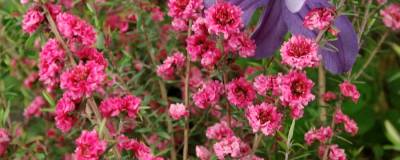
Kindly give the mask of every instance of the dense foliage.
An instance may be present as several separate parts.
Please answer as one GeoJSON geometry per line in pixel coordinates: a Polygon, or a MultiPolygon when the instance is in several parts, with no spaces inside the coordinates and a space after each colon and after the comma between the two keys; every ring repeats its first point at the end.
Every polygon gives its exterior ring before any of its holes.
{"type": "Polygon", "coordinates": [[[333,160],[356,159],[400,159],[400,37],[400,1],[394,0],[270,0],[125,0],[0,0],[0,159],[138,159],[142,160],[165,159],[244,159],[316,159],[333,160]]]}

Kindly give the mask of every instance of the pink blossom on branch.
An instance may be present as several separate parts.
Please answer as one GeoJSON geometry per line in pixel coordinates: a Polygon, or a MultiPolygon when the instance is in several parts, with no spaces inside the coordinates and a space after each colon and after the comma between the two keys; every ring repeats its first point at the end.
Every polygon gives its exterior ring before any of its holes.
{"type": "Polygon", "coordinates": [[[281,123],[283,115],[279,113],[276,107],[270,104],[265,103],[261,103],[263,104],[249,106],[246,111],[246,116],[249,123],[252,128],[254,133],[261,131],[264,135],[269,136],[273,136],[281,127],[281,123]]]}
{"type": "Polygon", "coordinates": [[[75,142],[76,148],[74,153],[76,157],[77,160],[92,160],[99,159],[104,152],[105,152],[107,145],[106,141],[104,141],[100,139],[98,134],[97,134],[96,130],[90,131],[83,130],[79,138],[75,140],[75,142]]]}
{"type": "Polygon", "coordinates": [[[9,145],[11,141],[11,138],[9,134],[6,129],[2,128],[0,128],[0,156],[3,156],[6,152],[9,145]]]}
{"type": "Polygon", "coordinates": [[[320,143],[324,143],[328,141],[333,135],[333,132],[331,128],[329,127],[319,127],[321,128],[317,129],[314,128],[308,131],[304,136],[304,138],[307,144],[310,145],[316,140],[320,142],[320,143]]]}
{"type": "Polygon", "coordinates": [[[189,115],[189,113],[185,105],[184,105],[180,103],[176,104],[171,104],[169,108],[169,114],[174,120],[178,120],[181,119],[181,118],[189,115]]]}
{"type": "Polygon", "coordinates": [[[181,69],[185,64],[185,62],[186,60],[184,55],[180,52],[176,52],[171,56],[167,57],[161,65],[157,66],[157,75],[167,80],[172,79],[177,71],[181,69]]]}
{"type": "Polygon", "coordinates": [[[335,9],[333,8],[315,8],[311,10],[310,10],[304,18],[304,26],[309,29],[312,30],[318,29],[320,31],[326,29],[330,27],[334,21],[335,17],[335,9]]]}
{"type": "Polygon", "coordinates": [[[348,97],[350,97],[351,98],[353,102],[357,103],[360,97],[360,94],[355,85],[351,84],[349,81],[345,81],[339,85],[340,89],[341,92],[343,96],[348,97]]]}
{"type": "Polygon", "coordinates": [[[85,64],[81,63],[73,68],[65,72],[61,76],[61,88],[65,91],[67,95],[74,100],[80,99],[84,97],[88,97],[92,95],[94,91],[98,90],[101,86],[106,78],[105,69],[103,65],[101,65],[94,61],[89,61],[85,64]]]}
{"type": "Polygon", "coordinates": [[[32,33],[36,31],[44,19],[44,14],[40,11],[38,7],[33,7],[28,10],[28,11],[24,16],[23,18],[22,25],[23,30],[28,33],[32,33]]]}
{"type": "Polygon", "coordinates": [[[203,87],[197,92],[193,94],[193,99],[196,106],[202,109],[204,109],[210,106],[216,105],[219,101],[224,91],[224,88],[222,83],[218,81],[211,81],[203,85],[203,87]]]}
{"type": "Polygon", "coordinates": [[[279,77],[279,83],[281,91],[281,94],[280,99],[283,105],[288,106],[291,110],[291,116],[295,119],[301,118],[303,115],[303,111],[304,107],[308,105],[311,101],[313,101],[315,97],[311,92],[312,88],[315,84],[311,81],[313,80],[308,79],[305,73],[295,71],[291,71],[291,72],[285,75],[279,77]]]}
{"type": "Polygon", "coordinates": [[[199,15],[204,6],[203,5],[203,0],[168,0],[168,6],[169,10],[168,11],[168,15],[173,18],[178,18],[187,20],[190,19],[197,18],[199,15]]]}
{"type": "Polygon", "coordinates": [[[331,145],[327,146],[329,147],[322,145],[321,144],[318,150],[318,153],[321,158],[324,156],[326,148],[327,149],[328,149],[327,155],[327,159],[330,160],[345,160],[347,159],[346,156],[344,149],[338,148],[340,147],[336,144],[331,145]]]}
{"type": "Polygon", "coordinates": [[[354,136],[358,131],[358,127],[356,122],[348,116],[346,115],[345,115],[340,109],[336,111],[334,115],[334,122],[337,124],[344,124],[344,128],[347,133],[349,133],[354,136]]]}
{"type": "Polygon", "coordinates": [[[75,110],[76,106],[74,102],[67,97],[65,96],[64,96],[57,102],[56,106],[55,117],[55,121],[56,127],[60,129],[61,131],[65,133],[69,131],[73,126],[76,120],[76,119],[71,113],[75,110]]]}
{"type": "Polygon", "coordinates": [[[295,35],[282,45],[280,52],[281,52],[282,59],[282,63],[290,66],[297,69],[303,69],[307,67],[315,67],[319,65],[320,61],[320,59],[318,53],[318,44],[313,40],[305,37],[301,35],[295,35]]]}
{"type": "Polygon", "coordinates": [[[60,81],[59,77],[64,66],[66,54],[59,42],[54,39],[49,39],[48,41],[43,47],[39,55],[39,79],[44,85],[46,87],[48,91],[50,91],[54,90],[60,81]]]}
{"type": "Polygon", "coordinates": [[[221,140],[213,145],[214,153],[216,154],[217,158],[221,160],[224,159],[228,155],[233,158],[239,158],[244,156],[250,153],[251,150],[249,145],[242,141],[242,140],[235,136],[233,136],[221,140]]]}
{"type": "Polygon", "coordinates": [[[381,17],[382,15],[383,22],[387,27],[395,31],[399,31],[400,29],[400,4],[398,3],[393,3],[388,6],[380,11],[381,17]]]}
{"type": "Polygon", "coordinates": [[[196,156],[201,160],[210,160],[211,156],[211,152],[205,147],[203,146],[199,146],[197,145],[195,149],[196,151],[196,156]]]}
{"type": "Polygon", "coordinates": [[[62,35],[70,40],[74,41],[75,40],[83,44],[84,45],[90,46],[96,43],[96,33],[94,29],[90,24],[83,20],[71,14],[67,13],[61,13],[57,15],[56,21],[58,29],[62,35]]]}
{"type": "Polygon", "coordinates": [[[248,82],[245,78],[241,77],[233,80],[227,84],[226,88],[227,96],[228,101],[232,104],[235,105],[240,108],[244,108],[248,106],[253,104],[253,101],[256,97],[256,93],[254,89],[253,88],[252,84],[248,82]]]}
{"type": "Polygon", "coordinates": [[[39,117],[41,113],[41,109],[46,103],[44,99],[40,96],[37,96],[31,103],[27,108],[25,108],[24,112],[24,116],[27,120],[28,119],[32,117],[39,117]]]}
{"type": "Polygon", "coordinates": [[[270,75],[267,76],[263,75],[257,75],[259,76],[255,77],[253,84],[254,88],[257,92],[259,95],[266,96],[267,94],[270,90],[273,96],[278,96],[280,92],[279,85],[277,79],[278,76],[270,75]]]}
{"type": "Polygon", "coordinates": [[[208,127],[206,131],[206,137],[209,139],[222,140],[223,138],[227,138],[235,135],[231,128],[229,128],[228,124],[224,122],[219,122],[221,123],[217,123],[212,126],[208,127]]]}
{"type": "Polygon", "coordinates": [[[240,32],[240,30],[244,25],[242,22],[241,17],[243,13],[241,9],[238,7],[228,2],[219,2],[214,5],[206,10],[205,13],[206,19],[208,23],[209,29],[208,27],[209,32],[218,35],[222,34],[226,40],[229,36],[240,32]]]}

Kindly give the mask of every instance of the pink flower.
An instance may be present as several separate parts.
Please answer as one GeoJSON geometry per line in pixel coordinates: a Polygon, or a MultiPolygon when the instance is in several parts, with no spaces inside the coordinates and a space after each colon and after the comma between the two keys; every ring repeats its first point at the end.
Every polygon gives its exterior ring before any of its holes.
{"type": "Polygon", "coordinates": [[[196,19],[193,24],[192,27],[193,32],[198,35],[207,35],[208,33],[208,24],[205,18],[201,17],[200,17],[196,19]]]}
{"type": "Polygon", "coordinates": [[[104,66],[104,68],[107,68],[108,63],[106,59],[104,57],[103,53],[99,52],[96,48],[85,47],[83,48],[82,48],[75,53],[78,58],[82,61],[86,63],[86,62],[90,61],[94,61],[99,64],[104,66]]]}
{"type": "Polygon", "coordinates": [[[311,93],[311,90],[314,85],[314,83],[309,79],[307,77],[305,73],[295,71],[291,71],[291,72],[285,75],[279,77],[279,82],[281,90],[281,94],[280,99],[281,100],[283,105],[288,106],[291,108],[291,116],[295,119],[301,118],[303,114],[303,110],[304,106],[309,105],[307,104],[313,100],[314,100],[315,96],[311,93]]]}
{"type": "Polygon", "coordinates": [[[29,119],[34,116],[35,117],[39,117],[41,113],[41,109],[46,103],[44,99],[40,96],[37,96],[25,110],[24,113],[24,117],[27,119],[29,119]]]}
{"type": "Polygon", "coordinates": [[[98,135],[96,131],[97,130],[89,131],[83,130],[79,138],[75,140],[76,148],[74,153],[77,159],[78,160],[92,160],[99,159],[104,152],[105,152],[107,145],[106,141],[101,140],[98,135]]]}
{"type": "Polygon", "coordinates": [[[184,105],[180,103],[176,104],[171,104],[169,108],[169,115],[175,120],[179,120],[181,118],[189,115],[189,113],[185,105],[184,105]]]}
{"type": "Polygon", "coordinates": [[[113,117],[118,116],[121,111],[123,104],[123,102],[121,98],[117,97],[111,97],[113,98],[108,98],[102,101],[99,106],[99,109],[103,117],[113,117]]]}
{"type": "Polygon", "coordinates": [[[30,74],[29,75],[24,81],[24,86],[28,88],[31,88],[34,83],[38,78],[39,76],[37,72],[34,72],[30,74]]]}
{"type": "Polygon", "coordinates": [[[241,20],[241,17],[243,13],[240,8],[230,3],[226,2],[219,2],[209,8],[205,11],[206,19],[208,23],[209,29],[208,27],[209,32],[217,35],[221,34],[225,37],[223,38],[228,39],[229,35],[236,34],[234,33],[239,33],[241,28],[243,27],[243,24],[241,20]]]}
{"type": "Polygon", "coordinates": [[[211,156],[211,153],[206,147],[202,146],[198,146],[197,144],[195,151],[196,149],[196,156],[201,160],[210,160],[211,156]]]}
{"type": "Polygon", "coordinates": [[[332,144],[334,145],[330,145],[327,147],[323,145],[320,145],[318,153],[321,158],[323,157],[325,153],[325,149],[328,148],[327,156],[328,160],[346,160],[346,155],[344,149],[339,148],[337,144],[332,144]]]}
{"type": "Polygon", "coordinates": [[[198,67],[192,66],[190,70],[190,74],[189,85],[193,90],[195,88],[196,89],[200,87],[203,83],[203,76],[201,71],[198,67]]]}
{"type": "Polygon", "coordinates": [[[187,45],[186,49],[190,55],[191,61],[196,61],[200,59],[202,66],[208,68],[213,68],[215,64],[219,61],[222,56],[221,53],[216,46],[215,42],[209,39],[207,35],[199,34],[195,35],[193,35],[187,38],[186,41],[187,45]]]}
{"type": "Polygon", "coordinates": [[[134,139],[130,139],[124,135],[120,135],[117,139],[118,139],[118,143],[117,146],[119,149],[132,150],[135,154],[136,158],[139,160],[163,160],[163,158],[159,157],[155,157],[151,154],[151,150],[149,147],[142,143],[134,139]]]}
{"type": "Polygon", "coordinates": [[[48,91],[52,91],[58,85],[59,81],[59,76],[64,66],[65,56],[65,52],[62,48],[60,44],[54,39],[49,39],[48,41],[43,47],[40,53],[39,58],[39,79],[46,87],[48,91]]]}
{"type": "Polygon", "coordinates": [[[185,63],[186,60],[184,55],[180,52],[177,52],[172,55],[172,56],[166,58],[168,59],[164,60],[163,64],[159,65],[157,68],[157,75],[167,80],[172,79],[176,71],[183,67],[184,67],[185,63]]]}
{"type": "Polygon", "coordinates": [[[22,27],[24,31],[28,33],[32,33],[36,31],[41,23],[44,19],[44,14],[36,7],[32,7],[34,8],[30,8],[26,14],[24,15],[22,23],[22,27]]]}
{"type": "Polygon", "coordinates": [[[177,31],[184,31],[188,30],[188,22],[186,20],[178,18],[174,18],[172,21],[172,25],[171,23],[173,29],[177,31]]]}
{"type": "Polygon", "coordinates": [[[219,122],[221,123],[217,123],[212,126],[208,127],[206,131],[206,137],[209,139],[222,140],[223,138],[227,138],[235,135],[234,134],[234,133],[225,122],[219,122]]]}
{"type": "Polygon", "coordinates": [[[57,103],[56,107],[55,116],[56,127],[60,129],[61,131],[65,133],[69,131],[71,129],[75,122],[76,118],[71,115],[71,111],[72,112],[75,110],[76,106],[74,102],[72,101],[67,97],[63,96],[57,103]]]}
{"type": "Polygon", "coordinates": [[[159,22],[164,20],[164,16],[162,11],[161,11],[159,7],[156,7],[151,10],[151,14],[153,21],[159,22]]]}
{"type": "Polygon", "coordinates": [[[61,34],[65,37],[71,40],[75,40],[85,45],[89,46],[93,45],[96,41],[96,33],[93,27],[85,21],[71,14],[67,13],[60,13],[59,15],[58,13],[56,20],[57,26],[61,34]]]}
{"type": "Polygon", "coordinates": [[[100,88],[106,77],[105,70],[104,66],[99,64],[94,61],[89,61],[85,64],[81,63],[68,71],[64,72],[61,76],[61,88],[65,90],[68,96],[74,100],[80,99],[81,98],[85,96],[88,97],[92,95],[92,93],[100,88]]]}
{"type": "Polygon", "coordinates": [[[396,3],[392,3],[394,4],[391,4],[384,9],[380,11],[380,13],[383,19],[383,23],[389,28],[395,31],[396,31],[400,30],[400,4],[396,3]]]}
{"type": "Polygon", "coordinates": [[[290,37],[289,41],[286,42],[285,41],[280,50],[282,58],[282,63],[290,66],[297,69],[303,69],[307,67],[315,67],[319,65],[320,61],[320,59],[318,55],[318,44],[313,40],[300,35],[290,37]]]}
{"type": "Polygon", "coordinates": [[[217,104],[220,99],[221,95],[222,96],[224,88],[222,83],[218,81],[211,81],[209,82],[203,85],[203,86],[199,91],[194,94],[193,93],[193,98],[194,102],[199,108],[204,109],[208,107],[209,106],[213,106],[217,104]]]}
{"type": "Polygon", "coordinates": [[[226,47],[228,51],[237,52],[238,52],[240,56],[245,58],[254,56],[255,54],[256,44],[255,46],[255,41],[250,38],[247,34],[243,33],[239,33],[237,34],[232,34],[227,41],[226,47]]]}
{"type": "Polygon", "coordinates": [[[242,108],[252,105],[253,101],[256,97],[256,93],[252,86],[252,84],[248,82],[245,78],[241,77],[242,78],[238,78],[232,81],[226,86],[227,94],[227,98],[231,104],[235,105],[240,108],[242,108]]]}
{"type": "Polygon", "coordinates": [[[282,114],[278,112],[277,108],[271,104],[263,103],[262,104],[249,106],[246,111],[246,116],[249,123],[252,128],[254,133],[261,131],[264,135],[268,136],[272,136],[281,128],[282,114]]]}
{"type": "Polygon", "coordinates": [[[122,33],[126,32],[128,30],[129,26],[128,20],[125,19],[118,15],[114,14],[108,14],[104,24],[112,30],[118,30],[122,33]]]}
{"type": "Polygon", "coordinates": [[[322,99],[326,102],[332,101],[337,99],[337,97],[335,93],[330,91],[326,92],[325,92],[322,97],[324,98],[322,99]]]}
{"type": "Polygon", "coordinates": [[[128,117],[135,118],[137,115],[139,111],[139,106],[141,102],[141,100],[140,99],[136,97],[131,95],[128,95],[122,98],[118,97],[116,97],[108,98],[102,101],[99,107],[100,111],[104,117],[114,117],[118,116],[120,112],[125,111],[127,111],[128,115],[128,117]]]}
{"type": "Polygon", "coordinates": [[[199,14],[203,8],[203,0],[169,0],[168,3],[168,9],[169,7],[168,15],[173,18],[178,18],[187,20],[189,19],[193,19],[199,16],[199,14]]]}
{"type": "Polygon", "coordinates": [[[258,75],[255,79],[253,85],[254,88],[258,94],[264,96],[268,94],[266,93],[270,90],[273,96],[278,96],[280,91],[279,90],[279,85],[277,81],[277,76],[272,76],[274,75],[268,76],[262,75],[258,75]]]}
{"type": "Polygon", "coordinates": [[[357,103],[360,97],[360,94],[355,85],[351,84],[349,81],[345,81],[339,85],[340,89],[341,92],[343,96],[352,98],[352,101],[356,103],[357,103]]]}
{"type": "Polygon", "coordinates": [[[224,157],[229,155],[233,158],[238,158],[247,155],[251,150],[249,146],[244,142],[238,138],[234,136],[233,136],[226,138],[214,144],[213,147],[215,153],[218,159],[224,159],[226,158],[224,157]]]}
{"type": "Polygon", "coordinates": [[[326,142],[332,137],[333,133],[332,129],[329,127],[319,127],[321,128],[317,129],[314,128],[308,131],[304,136],[304,138],[307,144],[310,145],[316,140],[317,140],[321,143],[325,143],[326,142]]]}
{"type": "Polygon", "coordinates": [[[358,127],[356,122],[348,116],[346,115],[345,115],[340,109],[336,111],[334,116],[334,120],[336,124],[340,124],[342,123],[344,124],[344,128],[347,133],[349,133],[354,136],[358,131],[358,127]]]}
{"type": "Polygon", "coordinates": [[[329,28],[333,22],[336,12],[334,8],[315,8],[311,10],[310,10],[304,18],[304,26],[310,30],[316,30],[314,29],[323,30],[329,28]]]}
{"type": "Polygon", "coordinates": [[[2,156],[6,153],[8,146],[11,141],[11,139],[6,129],[2,128],[0,128],[0,156],[2,156]]]}

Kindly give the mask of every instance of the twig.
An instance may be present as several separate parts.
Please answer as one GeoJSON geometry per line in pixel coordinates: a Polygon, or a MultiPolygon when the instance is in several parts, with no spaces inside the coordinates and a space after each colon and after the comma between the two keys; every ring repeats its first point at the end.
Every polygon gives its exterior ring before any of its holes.
{"type": "MultiPolygon", "coordinates": [[[[191,66],[190,59],[190,55],[191,54],[187,53],[186,58],[186,67],[184,93],[184,100],[186,108],[189,110],[190,101],[189,100],[190,93],[189,89],[190,71],[191,66]]],[[[190,128],[189,123],[189,119],[190,113],[189,115],[185,117],[185,121],[184,136],[184,142],[183,155],[183,159],[186,160],[188,159],[188,150],[189,134],[190,128]]],[[[191,35],[191,27],[192,21],[189,21],[189,26],[187,36],[190,37],[191,35]]]]}
{"type": "Polygon", "coordinates": [[[379,51],[383,43],[386,39],[389,34],[389,31],[386,31],[382,36],[380,40],[379,40],[377,45],[376,47],[369,56],[367,60],[358,72],[354,75],[353,79],[358,79],[359,77],[369,65],[372,61],[373,59],[379,51]]]}

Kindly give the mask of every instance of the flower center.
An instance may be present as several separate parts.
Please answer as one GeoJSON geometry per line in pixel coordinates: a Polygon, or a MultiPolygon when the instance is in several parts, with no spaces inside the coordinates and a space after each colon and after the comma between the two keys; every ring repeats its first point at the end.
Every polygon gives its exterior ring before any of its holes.
{"type": "Polygon", "coordinates": [[[307,87],[307,85],[303,82],[298,80],[294,82],[293,82],[291,86],[291,90],[293,95],[298,96],[300,96],[304,94],[307,87]]]}
{"type": "Polygon", "coordinates": [[[310,53],[311,48],[310,44],[309,44],[305,42],[298,42],[296,43],[291,45],[290,48],[289,53],[287,53],[291,56],[298,58],[306,55],[310,53]]]}

